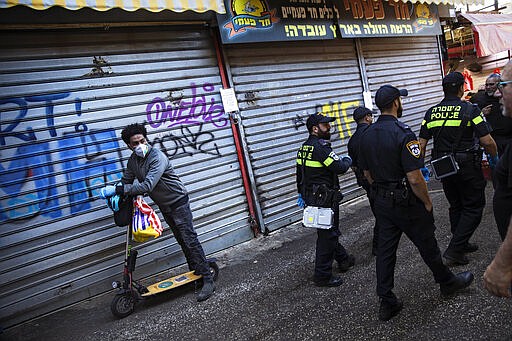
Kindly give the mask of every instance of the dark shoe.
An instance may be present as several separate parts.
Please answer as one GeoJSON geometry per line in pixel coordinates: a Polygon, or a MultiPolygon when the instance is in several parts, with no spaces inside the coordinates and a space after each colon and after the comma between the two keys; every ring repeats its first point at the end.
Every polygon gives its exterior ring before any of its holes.
{"type": "Polygon", "coordinates": [[[458,291],[468,287],[472,282],[474,278],[473,273],[468,271],[457,274],[453,280],[448,283],[444,284],[440,284],[440,291],[443,296],[449,296],[454,294],[458,291]]]}
{"type": "Polygon", "coordinates": [[[444,254],[443,256],[454,265],[465,265],[469,263],[468,259],[463,252],[459,252],[448,249],[447,249],[444,254]]]}
{"type": "Polygon", "coordinates": [[[471,253],[477,251],[479,249],[478,245],[471,243],[468,242],[464,247],[463,250],[464,253],[471,253]]]}
{"type": "Polygon", "coordinates": [[[215,290],[215,285],[212,278],[207,278],[209,279],[204,278],[206,279],[203,279],[203,285],[201,289],[197,295],[197,301],[199,302],[204,301],[211,297],[213,294],[215,290]]]}
{"type": "Polygon", "coordinates": [[[335,287],[340,286],[343,282],[341,278],[339,277],[334,277],[334,276],[327,280],[314,280],[315,285],[319,287],[335,287]]]}
{"type": "Polygon", "coordinates": [[[403,302],[399,299],[398,298],[396,304],[391,304],[386,301],[381,300],[379,311],[379,319],[382,321],[387,321],[398,314],[402,309],[403,307],[403,302]]]}
{"type": "Polygon", "coordinates": [[[345,272],[347,271],[355,265],[355,257],[352,255],[348,254],[346,259],[341,262],[338,262],[338,268],[340,272],[345,272]]]}

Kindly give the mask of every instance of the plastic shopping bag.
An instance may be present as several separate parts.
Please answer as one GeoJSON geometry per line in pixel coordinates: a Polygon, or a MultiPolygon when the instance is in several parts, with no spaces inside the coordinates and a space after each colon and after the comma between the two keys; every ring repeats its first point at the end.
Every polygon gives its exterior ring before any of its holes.
{"type": "Polygon", "coordinates": [[[163,227],[161,222],[155,211],[144,201],[142,196],[138,196],[134,202],[134,209],[132,219],[132,237],[134,241],[139,242],[143,242],[147,241],[150,237],[156,238],[161,235],[163,231],[163,227]]]}

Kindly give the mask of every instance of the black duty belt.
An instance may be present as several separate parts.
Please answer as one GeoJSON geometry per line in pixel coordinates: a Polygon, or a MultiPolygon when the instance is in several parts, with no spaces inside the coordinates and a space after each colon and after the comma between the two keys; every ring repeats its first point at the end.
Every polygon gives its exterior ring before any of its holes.
{"type": "MultiPolygon", "coordinates": [[[[477,150],[479,151],[474,151],[456,152],[453,154],[457,162],[462,163],[476,162],[477,163],[481,162],[482,154],[482,150],[477,150]]],[[[437,157],[440,157],[446,155],[451,153],[449,152],[439,152],[437,157]]]]}

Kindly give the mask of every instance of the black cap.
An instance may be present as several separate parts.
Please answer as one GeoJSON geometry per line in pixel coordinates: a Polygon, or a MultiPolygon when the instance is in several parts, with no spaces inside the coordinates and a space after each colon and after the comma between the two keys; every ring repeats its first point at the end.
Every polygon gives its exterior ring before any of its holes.
{"type": "Polygon", "coordinates": [[[318,113],[310,115],[307,120],[306,125],[309,132],[313,126],[317,126],[320,123],[328,123],[332,122],[336,120],[336,118],[327,116],[320,112],[318,112],[318,113]]]}
{"type": "Polygon", "coordinates": [[[443,78],[442,83],[443,87],[459,87],[464,84],[464,76],[459,72],[450,72],[443,78]]]}
{"type": "Polygon", "coordinates": [[[405,89],[399,89],[393,86],[389,85],[383,85],[377,90],[375,98],[375,104],[380,108],[386,108],[390,104],[397,98],[401,96],[407,96],[409,92],[405,89]]]}
{"type": "Polygon", "coordinates": [[[363,118],[367,115],[369,115],[373,116],[375,113],[374,111],[369,109],[365,107],[360,106],[356,108],[353,113],[353,120],[356,122],[363,118]]]}

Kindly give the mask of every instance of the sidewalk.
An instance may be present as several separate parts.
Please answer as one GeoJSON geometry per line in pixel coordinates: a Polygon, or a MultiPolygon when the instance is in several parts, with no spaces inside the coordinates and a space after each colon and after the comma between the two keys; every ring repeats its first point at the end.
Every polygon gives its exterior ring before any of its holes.
{"type": "MultiPolygon", "coordinates": [[[[371,255],[371,233],[374,221],[366,200],[358,200],[342,206],[342,244],[356,256],[356,267],[342,275],[345,284],[337,288],[318,288],[313,285],[312,278],[316,232],[297,225],[284,228],[266,237],[259,238],[216,254],[221,268],[215,295],[205,302],[196,303],[193,285],[173,290],[138,304],[134,313],[123,320],[115,319],[110,312],[110,302],[115,294],[109,293],[19,326],[7,330],[0,334],[0,340],[71,340],[75,341],[106,340],[349,340],[512,340],[512,301],[491,297],[482,286],[482,274],[492,259],[500,243],[492,212],[492,185],[487,185],[487,204],[482,222],[471,241],[481,246],[478,251],[469,255],[470,265],[451,268],[456,272],[470,270],[475,273],[475,281],[470,288],[452,299],[442,299],[430,271],[422,261],[416,249],[406,237],[402,238],[399,250],[395,275],[395,293],[404,300],[404,308],[400,315],[388,322],[382,322],[377,319],[378,301],[376,294],[375,260],[371,255]]],[[[434,203],[438,242],[443,252],[450,237],[447,213],[447,203],[438,183],[432,182],[429,186],[434,203]]]]}

